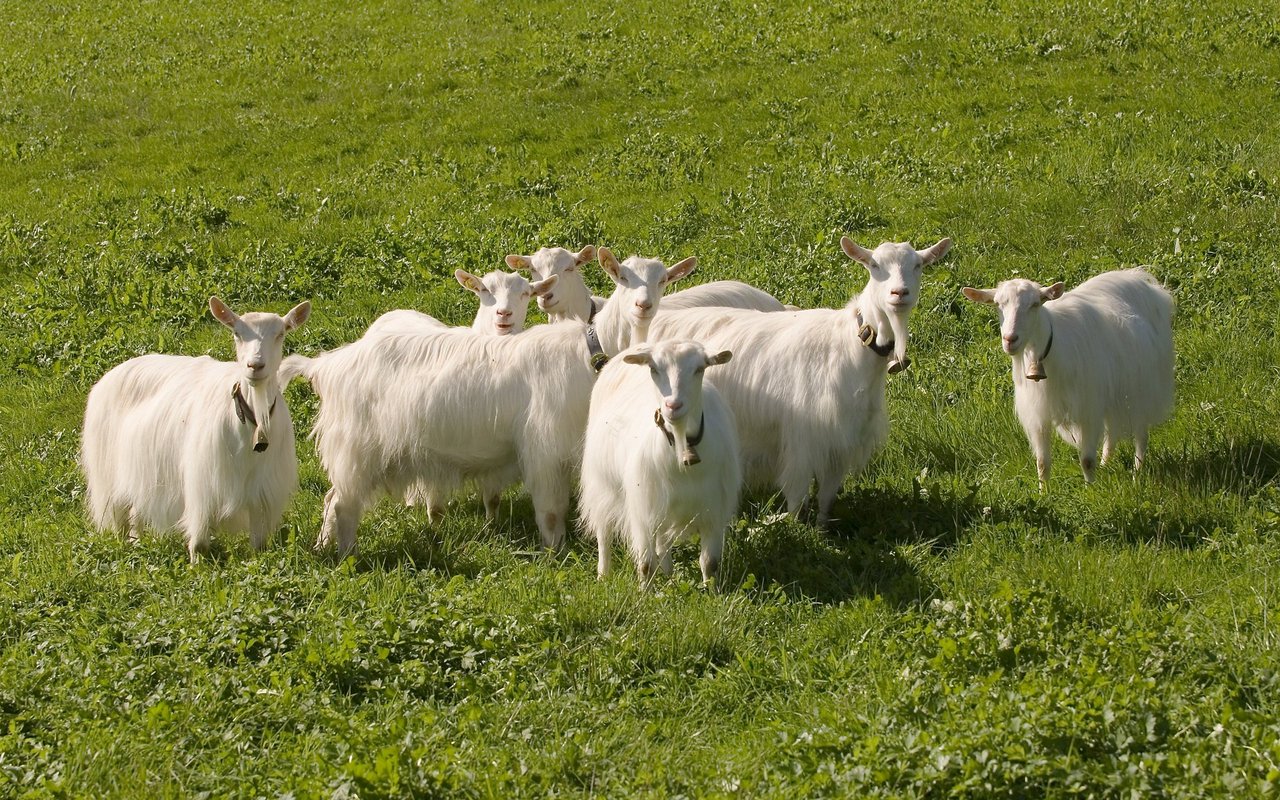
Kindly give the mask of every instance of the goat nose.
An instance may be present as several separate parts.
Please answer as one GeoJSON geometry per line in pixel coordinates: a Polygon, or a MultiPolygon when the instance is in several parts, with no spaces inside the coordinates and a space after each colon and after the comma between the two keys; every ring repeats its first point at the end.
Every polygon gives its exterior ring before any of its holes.
{"type": "Polygon", "coordinates": [[[497,310],[497,315],[501,317],[508,317],[512,315],[512,311],[504,309],[497,310]]]}
{"type": "Polygon", "coordinates": [[[895,296],[901,298],[906,298],[910,293],[910,289],[903,287],[892,289],[890,293],[895,296]]]}
{"type": "Polygon", "coordinates": [[[1019,336],[1015,335],[1006,335],[1002,337],[1004,342],[1005,342],[1009,345],[1015,344],[1019,336]]]}
{"type": "Polygon", "coordinates": [[[635,304],[639,309],[647,310],[652,307],[652,303],[647,300],[637,300],[635,304]]]}
{"type": "Polygon", "coordinates": [[[681,400],[672,398],[673,399],[667,399],[664,404],[670,411],[678,411],[683,406],[683,402],[681,400]]]}

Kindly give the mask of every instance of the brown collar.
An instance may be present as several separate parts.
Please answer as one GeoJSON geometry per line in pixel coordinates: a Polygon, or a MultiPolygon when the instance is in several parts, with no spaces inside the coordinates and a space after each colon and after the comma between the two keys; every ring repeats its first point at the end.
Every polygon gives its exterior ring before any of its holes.
{"type": "MultiPolygon", "coordinates": [[[[248,424],[256,428],[258,423],[252,408],[245,399],[241,391],[238,380],[234,385],[231,393],[234,401],[234,407],[240,424],[248,424]]],[[[261,452],[267,448],[268,442],[259,442],[254,445],[254,451],[261,452]]],[[[268,413],[270,417],[274,412],[277,402],[273,400],[268,413]]]]}
{"type": "Polygon", "coordinates": [[[864,345],[868,347],[880,357],[887,357],[893,352],[896,342],[891,340],[883,345],[877,345],[875,341],[876,337],[876,332],[869,323],[864,322],[860,310],[855,310],[856,321],[859,326],[858,336],[864,345]]]}
{"type": "MultiPolygon", "coordinates": [[[[660,408],[655,410],[654,420],[658,428],[664,433],[669,445],[674,447],[675,443],[673,432],[666,426],[665,421],[660,408]]],[[[705,411],[700,417],[699,430],[696,436],[687,437],[687,444],[691,446],[696,446],[701,443],[705,430],[705,411]]]]}

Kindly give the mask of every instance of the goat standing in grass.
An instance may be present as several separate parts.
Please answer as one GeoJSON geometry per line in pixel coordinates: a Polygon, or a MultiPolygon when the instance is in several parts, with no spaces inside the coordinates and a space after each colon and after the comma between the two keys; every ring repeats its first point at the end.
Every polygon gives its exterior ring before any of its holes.
{"type": "Polygon", "coordinates": [[[144,526],[162,531],[177,527],[184,531],[192,563],[207,549],[212,529],[249,530],[253,547],[263,548],[270,533],[279,526],[285,507],[297,485],[297,463],[292,422],[277,376],[285,333],[306,322],[311,304],[303,302],[284,316],[257,312],[238,315],[215,296],[208,302],[212,315],[234,333],[237,361],[223,363],[212,358],[154,354],[134,358],[110,370],[89,392],[84,425],[81,460],[88,486],[87,500],[92,523],[101,530],[126,531],[135,540],[144,526]]]}
{"type": "Polygon", "coordinates": [[[1041,490],[1047,488],[1051,467],[1053,430],[1079,451],[1079,460],[1086,482],[1093,482],[1101,442],[1103,464],[1109,459],[1117,440],[1135,438],[1134,470],[1139,470],[1145,457],[1150,428],[1169,418],[1174,402],[1173,298],[1152,276],[1139,268],[1096,275],[1065,294],[1062,282],[1046,287],[1025,279],[1006,280],[990,291],[965,287],[962,291],[969,300],[995,306],[999,312],[1003,350],[1011,356],[1016,412],[1034,451],[1041,490]]]}
{"type": "Polygon", "coordinates": [[[699,343],[670,341],[631,348],[605,367],[593,391],[584,449],[579,506],[582,527],[595,536],[598,544],[598,575],[602,578],[610,572],[612,538],[617,535],[625,537],[643,583],[649,582],[657,569],[671,574],[671,549],[683,536],[698,535],[701,545],[701,571],[705,583],[716,576],[723,552],[725,532],[736,514],[741,484],[740,454],[731,411],[712,385],[703,382],[704,370],[730,361],[728,350],[710,356],[699,343]]]}
{"type": "Polygon", "coordinates": [[[445,498],[467,480],[475,480],[485,493],[486,508],[498,502],[489,492],[519,474],[531,495],[543,545],[554,550],[563,543],[572,477],[580,460],[590,393],[597,373],[591,362],[644,340],[665,286],[691,272],[696,262],[689,258],[668,269],[656,260],[630,258],[620,264],[606,248],[600,248],[601,263],[617,288],[596,317],[594,326],[580,323],[540,326],[516,336],[483,336],[472,330],[419,325],[371,335],[313,359],[291,356],[288,367],[311,382],[320,400],[314,433],[318,452],[331,481],[317,547],[335,545],[342,554],[354,548],[357,527],[365,508],[382,492],[401,498],[411,486],[435,498],[445,498]]]}
{"type": "Polygon", "coordinates": [[[918,299],[922,270],[946,254],[952,241],[945,238],[926,250],[916,251],[909,243],[884,243],[871,252],[844,237],[841,243],[845,253],[868,269],[869,282],[844,308],[763,313],[749,310],[713,307],[663,312],[651,327],[650,343],[674,338],[701,341],[710,349],[750,354],[717,371],[716,386],[732,408],[741,445],[746,486],[780,489],[793,516],[805,507],[813,481],[817,481],[817,523],[825,525],[845,476],[862,470],[888,436],[888,416],[885,399],[887,374],[906,366],[907,321],[918,299]]]}

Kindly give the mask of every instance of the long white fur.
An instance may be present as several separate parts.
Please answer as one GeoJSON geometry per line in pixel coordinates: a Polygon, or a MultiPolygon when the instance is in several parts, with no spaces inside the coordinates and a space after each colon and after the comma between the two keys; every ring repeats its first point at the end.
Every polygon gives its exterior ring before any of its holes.
{"type": "Polygon", "coordinates": [[[671,573],[671,548],[685,536],[698,535],[701,546],[700,564],[704,582],[716,576],[722,556],[726,529],[736,515],[742,479],[738,443],[731,410],[713,386],[703,380],[703,370],[729,361],[728,351],[712,356],[696,342],[672,341],[631,348],[607,365],[593,391],[583,456],[579,501],[580,525],[598,540],[598,574],[602,579],[611,570],[611,547],[614,537],[625,538],[642,582],[648,582],[659,567],[665,575],[671,573]],[[678,449],[683,437],[697,435],[701,418],[703,437],[697,447],[701,462],[683,466],[678,449]],[[670,444],[654,420],[658,410],[675,433],[676,445],[670,444]]]}
{"type": "Polygon", "coordinates": [[[713,306],[731,307],[771,312],[788,310],[786,306],[771,295],[751,285],[737,281],[714,281],[680,290],[663,299],[664,311],[713,306]]]}
{"type": "Polygon", "coordinates": [[[1047,488],[1051,467],[1053,430],[1079,451],[1079,460],[1086,482],[1093,481],[1101,442],[1104,464],[1117,441],[1132,437],[1135,441],[1135,471],[1145,458],[1150,428],[1168,419],[1174,403],[1173,298],[1153,277],[1139,268],[1099,274],[1063,295],[1060,283],[1047,288],[1028,280],[1016,279],[1003,282],[994,290],[963,289],[969,300],[995,305],[1000,312],[1003,348],[1011,357],[1016,412],[1033,449],[1041,488],[1047,488]],[[1025,361],[1033,354],[1043,354],[1048,344],[1050,353],[1041,359],[1047,378],[1037,381],[1029,379],[1025,361]]]}
{"type": "Polygon", "coordinates": [[[132,359],[110,370],[89,392],[83,431],[81,459],[87,482],[87,503],[91,520],[98,529],[126,532],[135,540],[145,526],[158,531],[183,530],[192,562],[207,548],[212,530],[249,530],[253,547],[262,548],[271,532],[278,528],[286,506],[297,485],[297,466],[292,421],[277,376],[285,332],[302,324],[310,312],[310,303],[300,304],[283,317],[268,313],[235,314],[215,297],[209,301],[214,315],[236,333],[237,362],[221,362],[212,358],[153,354],[132,359]],[[258,427],[239,421],[231,391],[237,384],[258,422],[258,427]],[[254,452],[255,434],[265,438],[265,451],[254,452]]]}
{"type": "Polygon", "coordinates": [[[908,317],[918,298],[922,268],[944,256],[951,244],[948,238],[921,252],[906,244],[883,243],[873,253],[845,238],[841,242],[846,254],[865,265],[870,277],[866,287],[843,308],[766,313],[724,307],[665,311],[652,326],[649,342],[672,338],[693,339],[714,350],[725,349],[748,356],[733,361],[715,374],[716,385],[733,410],[743,457],[745,484],[756,489],[774,487],[781,491],[793,516],[805,506],[812,483],[817,480],[817,521],[824,526],[845,476],[862,470],[887,438],[889,424],[885,398],[888,358],[877,354],[859,339],[860,323],[873,326],[876,345],[893,345],[898,360],[905,359],[908,317]]]}
{"type": "MultiPolygon", "coordinates": [[[[555,549],[563,543],[572,474],[579,463],[590,393],[596,374],[589,362],[585,324],[540,326],[516,336],[486,336],[467,329],[428,329],[372,335],[312,359],[293,357],[299,373],[310,380],[321,401],[314,431],[319,456],[332,482],[316,547],[335,545],[342,554],[354,548],[357,526],[365,508],[383,492],[400,498],[411,485],[429,486],[432,497],[445,497],[467,479],[476,480],[484,492],[503,485],[518,472],[532,498],[543,545],[555,549]]],[[[646,333],[665,284],[690,272],[696,262],[690,258],[668,269],[658,261],[632,258],[620,264],[606,248],[601,248],[601,263],[618,288],[596,318],[595,326],[605,354],[617,354],[646,333]]]]}
{"type": "Polygon", "coordinates": [[[472,328],[481,333],[497,335],[508,335],[521,332],[524,327],[530,299],[536,296],[540,298],[549,293],[558,281],[558,276],[552,275],[532,283],[517,273],[491,271],[482,278],[460,269],[455,271],[455,277],[462,286],[476,295],[480,303],[472,328]]]}

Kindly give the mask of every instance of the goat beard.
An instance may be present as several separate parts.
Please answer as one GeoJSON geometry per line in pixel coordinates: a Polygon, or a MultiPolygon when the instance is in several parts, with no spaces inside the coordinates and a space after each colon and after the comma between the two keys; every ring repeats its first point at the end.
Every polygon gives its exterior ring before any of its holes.
{"type": "Polygon", "coordinates": [[[910,310],[891,312],[884,315],[893,334],[894,348],[894,356],[898,362],[905,364],[909,336],[908,331],[908,325],[910,310]]]}
{"type": "Polygon", "coordinates": [[[271,406],[277,391],[274,381],[266,380],[259,381],[249,381],[248,401],[257,422],[254,433],[253,442],[256,450],[259,445],[264,446],[269,443],[271,420],[271,406]]]}
{"type": "Polygon", "coordinates": [[[688,443],[688,427],[695,414],[687,413],[679,419],[674,421],[668,420],[668,424],[671,428],[674,441],[675,454],[682,468],[700,463],[700,457],[693,445],[688,443]]]}

